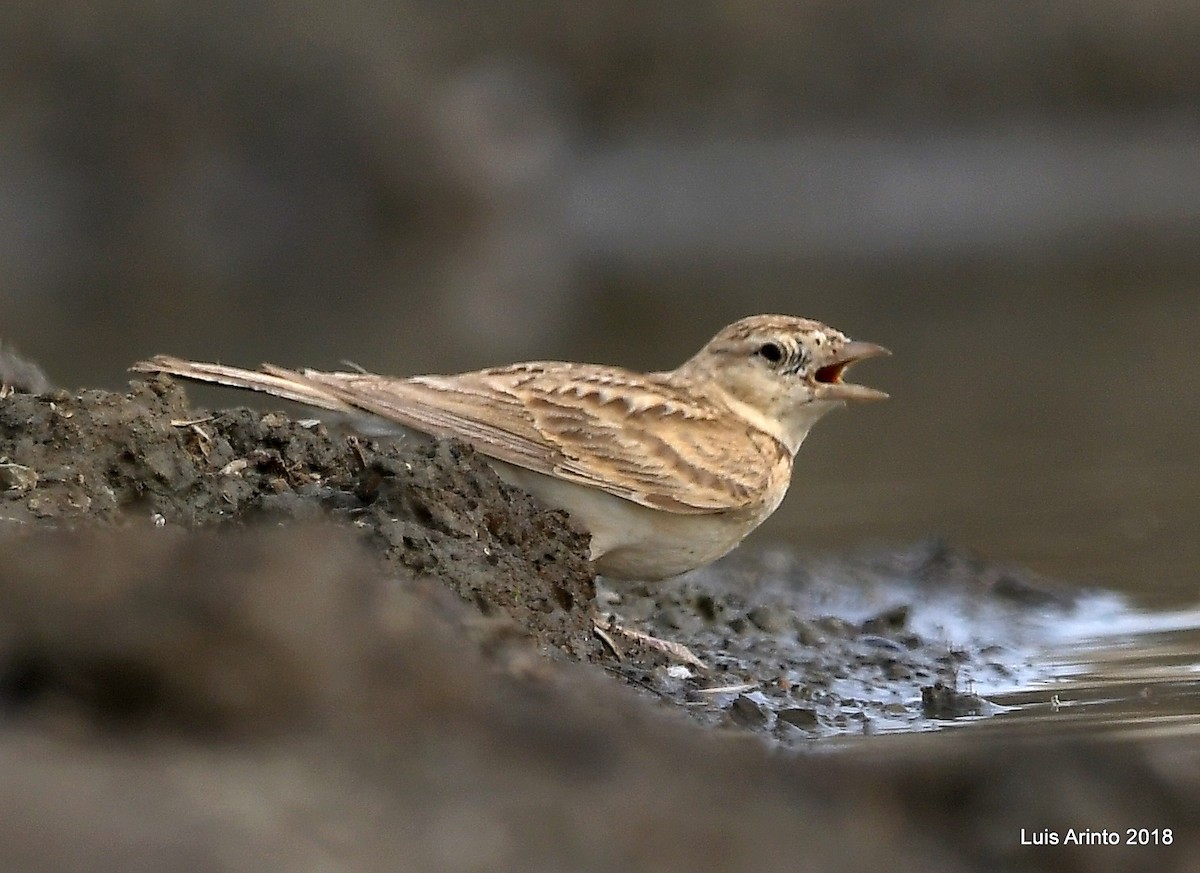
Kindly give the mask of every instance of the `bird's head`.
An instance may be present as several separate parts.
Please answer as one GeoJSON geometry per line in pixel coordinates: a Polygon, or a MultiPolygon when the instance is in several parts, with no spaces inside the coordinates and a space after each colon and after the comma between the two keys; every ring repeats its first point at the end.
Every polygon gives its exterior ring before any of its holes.
{"type": "Polygon", "coordinates": [[[674,372],[682,376],[709,380],[716,385],[739,410],[778,438],[794,452],[814,423],[828,411],[847,402],[887,399],[887,393],[843,380],[844,371],[859,360],[891,354],[887,349],[873,343],[851,340],[839,331],[815,320],[779,315],[760,315],[744,318],[722,329],[692,358],[674,372]]]}

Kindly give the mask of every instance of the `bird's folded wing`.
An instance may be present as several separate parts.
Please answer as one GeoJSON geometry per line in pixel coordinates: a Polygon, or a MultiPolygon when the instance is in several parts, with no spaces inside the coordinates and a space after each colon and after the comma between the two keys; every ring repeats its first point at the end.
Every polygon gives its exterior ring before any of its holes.
{"type": "Polygon", "coordinates": [[[266,367],[269,374],[309,385],[346,404],[434,435],[463,439],[483,454],[521,467],[599,489],[646,506],[680,514],[698,514],[737,509],[759,503],[790,474],[790,455],[770,436],[748,426],[731,428],[727,412],[695,400],[662,377],[647,377],[615,368],[553,362],[525,364],[455,375],[396,378],[356,373],[293,372],[266,367]]]}

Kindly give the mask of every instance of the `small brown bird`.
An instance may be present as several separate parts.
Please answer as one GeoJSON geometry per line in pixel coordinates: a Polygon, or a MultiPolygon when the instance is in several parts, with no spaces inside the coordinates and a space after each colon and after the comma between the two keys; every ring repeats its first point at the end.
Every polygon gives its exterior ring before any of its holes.
{"type": "Polygon", "coordinates": [[[487,458],[503,479],[566,511],[591,534],[591,555],[600,574],[616,578],[661,579],[707,564],[734,548],[778,507],[790,483],[793,457],[815,421],[844,402],[884,399],[885,393],[841,380],[846,368],[859,360],[890,354],[883,346],[857,341],[817,321],[781,315],[755,315],[723,328],[694,356],[672,371],[639,373],[612,366],[558,362],[531,362],[452,375],[391,377],[359,372],[294,371],[267,364],[259,371],[159,356],[131,368],[263,392],[341,414],[371,416],[372,425],[464,440],[487,458]]]}

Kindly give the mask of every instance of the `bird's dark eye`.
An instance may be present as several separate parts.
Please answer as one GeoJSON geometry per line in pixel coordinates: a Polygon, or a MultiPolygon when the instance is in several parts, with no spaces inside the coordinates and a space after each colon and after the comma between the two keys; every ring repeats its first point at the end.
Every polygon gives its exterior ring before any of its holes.
{"type": "Polygon", "coordinates": [[[757,350],[757,354],[772,363],[777,363],[783,359],[783,352],[780,346],[774,343],[765,343],[757,350]]]}

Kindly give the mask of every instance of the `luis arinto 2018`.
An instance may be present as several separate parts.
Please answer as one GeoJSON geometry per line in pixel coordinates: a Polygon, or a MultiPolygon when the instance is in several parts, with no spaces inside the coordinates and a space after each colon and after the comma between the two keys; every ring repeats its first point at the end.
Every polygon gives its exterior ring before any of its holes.
{"type": "Polygon", "coordinates": [[[1021,845],[1047,846],[1064,845],[1090,846],[1095,845],[1170,845],[1173,841],[1173,833],[1171,828],[1130,828],[1125,830],[1124,834],[1116,830],[1067,829],[1064,833],[1047,829],[1029,830],[1022,828],[1020,835],[1021,845]]]}

